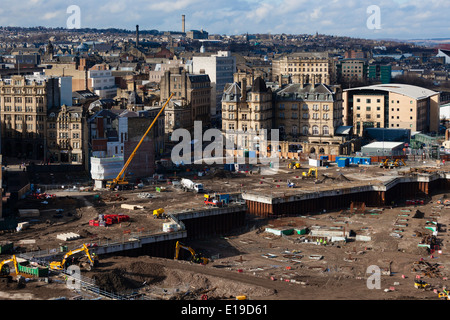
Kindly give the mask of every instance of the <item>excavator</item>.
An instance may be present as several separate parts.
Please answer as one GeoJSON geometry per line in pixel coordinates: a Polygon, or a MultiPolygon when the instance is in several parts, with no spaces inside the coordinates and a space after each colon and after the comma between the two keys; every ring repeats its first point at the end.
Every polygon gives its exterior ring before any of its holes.
{"type": "Polygon", "coordinates": [[[111,190],[113,190],[117,187],[129,188],[129,182],[125,178],[125,173],[129,165],[146,137],[156,122],[159,117],[162,113],[174,94],[173,92],[165,103],[155,118],[152,122],[131,154],[121,170],[118,174],[117,177],[110,181],[107,181],[106,187],[111,190]]]}
{"type": "Polygon", "coordinates": [[[307,171],[309,172],[303,172],[302,175],[302,179],[313,179],[313,178],[317,179],[318,177],[318,169],[316,168],[311,168],[307,171]]]}
{"type": "Polygon", "coordinates": [[[184,245],[178,241],[177,240],[176,247],[175,256],[175,260],[178,260],[179,256],[179,252],[181,248],[187,250],[191,253],[191,261],[195,263],[204,264],[205,264],[209,263],[209,259],[205,257],[204,257],[200,254],[195,252],[192,248],[184,245]]]}
{"type": "Polygon", "coordinates": [[[85,269],[89,271],[98,264],[98,259],[96,255],[89,252],[89,250],[85,244],[83,244],[80,248],[73,250],[70,251],[65,254],[61,262],[57,261],[54,261],[50,263],[50,269],[55,270],[63,270],[68,262],[68,258],[71,256],[80,252],[84,252],[88,261],[88,262],[84,261],[87,259],[77,259],[78,264],[85,268],[85,269]]]}
{"type": "Polygon", "coordinates": [[[18,264],[17,260],[15,255],[13,255],[11,259],[7,259],[0,262],[0,273],[2,277],[6,277],[9,276],[10,272],[10,267],[9,269],[8,263],[9,263],[13,262],[16,274],[17,275],[19,275],[18,264]]]}

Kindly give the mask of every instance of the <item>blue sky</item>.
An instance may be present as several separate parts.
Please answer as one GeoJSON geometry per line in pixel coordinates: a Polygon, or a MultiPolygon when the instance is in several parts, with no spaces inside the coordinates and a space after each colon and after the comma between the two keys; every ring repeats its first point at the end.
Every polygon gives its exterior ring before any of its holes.
{"type": "Polygon", "coordinates": [[[181,31],[181,14],[186,15],[186,30],[203,29],[212,34],[228,34],[261,33],[312,34],[316,32],[331,35],[372,38],[416,39],[421,38],[450,38],[450,25],[448,18],[450,11],[450,1],[446,0],[261,0],[118,0],[112,1],[102,0],[2,0],[0,10],[0,26],[27,26],[66,27],[69,16],[66,9],[71,5],[78,5],[81,11],[81,27],[96,28],[107,28],[112,27],[133,30],[138,23],[141,29],[155,29],[163,31],[181,31]],[[367,20],[372,16],[367,11],[368,6],[378,6],[380,10],[380,29],[368,29],[367,20]]]}

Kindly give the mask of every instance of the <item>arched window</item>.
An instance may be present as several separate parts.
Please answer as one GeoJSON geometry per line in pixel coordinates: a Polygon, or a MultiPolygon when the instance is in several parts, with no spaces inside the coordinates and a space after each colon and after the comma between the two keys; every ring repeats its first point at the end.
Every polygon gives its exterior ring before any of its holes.
{"type": "Polygon", "coordinates": [[[324,127],[323,125],[323,129],[322,132],[323,130],[323,135],[329,135],[329,127],[325,125],[324,127]]]}
{"type": "Polygon", "coordinates": [[[302,127],[302,131],[303,135],[308,135],[309,133],[309,127],[305,125],[305,126],[302,127]]]}
{"type": "Polygon", "coordinates": [[[312,127],[312,134],[315,135],[319,135],[319,127],[315,125],[315,126],[312,127]]]}

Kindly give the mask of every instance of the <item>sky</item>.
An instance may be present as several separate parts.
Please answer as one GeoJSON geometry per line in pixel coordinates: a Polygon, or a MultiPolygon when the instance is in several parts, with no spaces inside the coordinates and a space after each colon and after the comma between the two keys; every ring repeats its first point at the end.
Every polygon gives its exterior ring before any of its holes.
{"type": "Polygon", "coordinates": [[[21,0],[1,0],[0,15],[0,26],[8,26],[31,27],[35,26],[56,27],[79,26],[83,28],[116,28],[134,30],[137,23],[141,30],[182,31],[181,15],[186,15],[186,31],[203,29],[210,34],[232,35],[261,33],[282,34],[319,34],[375,39],[415,39],[450,38],[450,23],[448,19],[450,12],[450,1],[446,0],[157,0],[21,0]],[[75,11],[68,12],[68,8],[74,5],[79,8],[79,14],[75,11]]]}

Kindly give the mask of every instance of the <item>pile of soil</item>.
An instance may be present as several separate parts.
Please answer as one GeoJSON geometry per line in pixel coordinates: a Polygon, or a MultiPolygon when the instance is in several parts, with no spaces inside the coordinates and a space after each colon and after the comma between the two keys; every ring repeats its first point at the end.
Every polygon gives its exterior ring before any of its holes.
{"type": "Polygon", "coordinates": [[[164,267],[158,264],[153,263],[139,262],[135,261],[125,266],[120,266],[108,271],[96,273],[96,274],[92,276],[98,286],[105,291],[119,293],[140,288],[144,285],[147,285],[159,283],[166,278],[164,267]]]}

